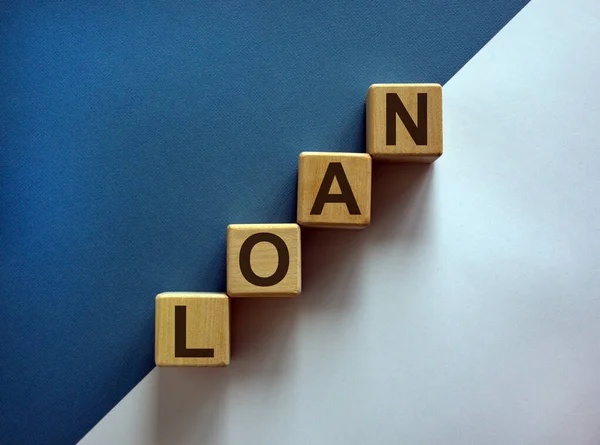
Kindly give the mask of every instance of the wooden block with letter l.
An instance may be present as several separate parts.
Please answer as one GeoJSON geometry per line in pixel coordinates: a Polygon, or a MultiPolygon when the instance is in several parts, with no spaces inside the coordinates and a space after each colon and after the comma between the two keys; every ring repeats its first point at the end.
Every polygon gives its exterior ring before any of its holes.
{"type": "Polygon", "coordinates": [[[362,228],[370,224],[371,204],[371,190],[372,160],[368,154],[346,153],[304,152],[299,156],[297,223],[303,226],[338,228],[362,228]]]}
{"type": "Polygon", "coordinates": [[[407,162],[432,162],[442,155],[443,150],[442,113],[442,87],[438,84],[374,84],[369,89],[367,95],[366,127],[367,151],[375,160],[385,160],[407,162]]]}
{"type": "Polygon", "coordinates": [[[296,224],[230,224],[227,230],[227,294],[231,297],[292,297],[298,295],[301,290],[301,264],[300,227],[296,224]]]}
{"type": "Polygon", "coordinates": [[[201,293],[170,292],[158,294],[156,298],[155,329],[155,361],[157,366],[227,366],[230,361],[230,312],[229,299],[226,294],[214,293],[201,293]]]}

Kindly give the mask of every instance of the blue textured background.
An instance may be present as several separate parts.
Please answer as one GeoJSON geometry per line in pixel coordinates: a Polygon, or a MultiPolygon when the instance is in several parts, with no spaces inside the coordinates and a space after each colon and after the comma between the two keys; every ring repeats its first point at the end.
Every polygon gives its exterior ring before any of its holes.
{"type": "Polygon", "coordinates": [[[0,389],[0,444],[71,443],[79,439],[153,367],[154,295],[165,290],[225,291],[225,228],[230,223],[294,221],[297,155],[302,151],[364,151],[364,98],[369,85],[376,82],[445,82],[525,4],[526,0],[417,1],[405,2],[303,2],[302,6],[273,2],[142,2],[126,5],[116,1],[18,2],[0,5],[0,389]]]}

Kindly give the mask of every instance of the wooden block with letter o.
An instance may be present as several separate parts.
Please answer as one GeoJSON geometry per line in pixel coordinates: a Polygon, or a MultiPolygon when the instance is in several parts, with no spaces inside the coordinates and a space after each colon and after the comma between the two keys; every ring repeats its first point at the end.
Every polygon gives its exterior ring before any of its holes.
{"type": "Polygon", "coordinates": [[[296,224],[230,224],[227,230],[227,294],[231,297],[292,297],[298,295],[301,290],[301,266],[300,227],[296,224]]]}
{"type": "Polygon", "coordinates": [[[229,299],[227,295],[216,293],[198,293],[170,292],[159,294],[156,298],[155,329],[155,361],[157,366],[225,366],[229,364],[230,358],[230,322],[229,299]]]}
{"type": "Polygon", "coordinates": [[[432,162],[443,154],[442,141],[442,87],[438,84],[374,84],[369,88],[367,96],[367,152],[376,160],[387,160],[407,162],[432,162]]]}
{"type": "Polygon", "coordinates": [[[370,224],[371,204],[371,187],[372,161],[369,154],[344,153],[302,152],[299,159],[297,221],[301,225],[306,226],[340,228],[362,228],[370,224]]]}

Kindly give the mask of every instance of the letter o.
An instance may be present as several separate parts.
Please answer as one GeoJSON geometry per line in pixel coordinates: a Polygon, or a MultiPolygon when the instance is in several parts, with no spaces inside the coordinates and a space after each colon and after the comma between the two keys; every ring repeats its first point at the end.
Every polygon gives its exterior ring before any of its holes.
{"type": "Polygon", "coordinates": [[[262,287],[266,287],[276,285],[284,279],[289,269],[289,251],[283,239],[272,233],[263,232],[254,234],[248,237],[241,246],[239,257],[239,264],[241,272],[245,279],[252,284],[262,287]],[[261,242],[267,242],[271,244],[276,248],[278,255],[278,264],[274,273],[268,277],[261,277],[255,274],[251,266],[250,258],[252,250],[256,244],[261,242]]]}

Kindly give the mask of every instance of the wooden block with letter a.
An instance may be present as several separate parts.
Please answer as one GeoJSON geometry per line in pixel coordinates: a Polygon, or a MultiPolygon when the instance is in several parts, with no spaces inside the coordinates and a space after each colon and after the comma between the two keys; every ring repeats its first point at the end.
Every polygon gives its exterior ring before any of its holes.
{"type": "Polygon", "coordinates": [[[442,145],[442,87],[438,84],[374,84],[369,89],[367,95],[366,127],[367,151],[376,160],[386,160],[408,162],[432,162],[442,155],[443,150],[442,145]]]}
{"type": "Polygon", "coordinates": [[[227,230],[227,294],[231,297],[292,297],[298,295],[301,290],[301,266],[300,227],[296,224],[230,224],[227,230]]]}
{"type": "Polygon", "coordinates": [[[156,298],[155,329],[155,361],[157,366],[225,366],[229,364],[230,358],[230,320],[229,299],[227,295],[216,293],[200,293],[170,292],[159,294],[156,298]]]}
{"type": "Polygon", "coordinates": [[[372,160],[368,154],[344,153],[302,152],[299,159],[298,188],[297,221],[300,225],[305,226],[337,228],[362,228],[370,224],[371,204],[371,188],[372,160]]]}

